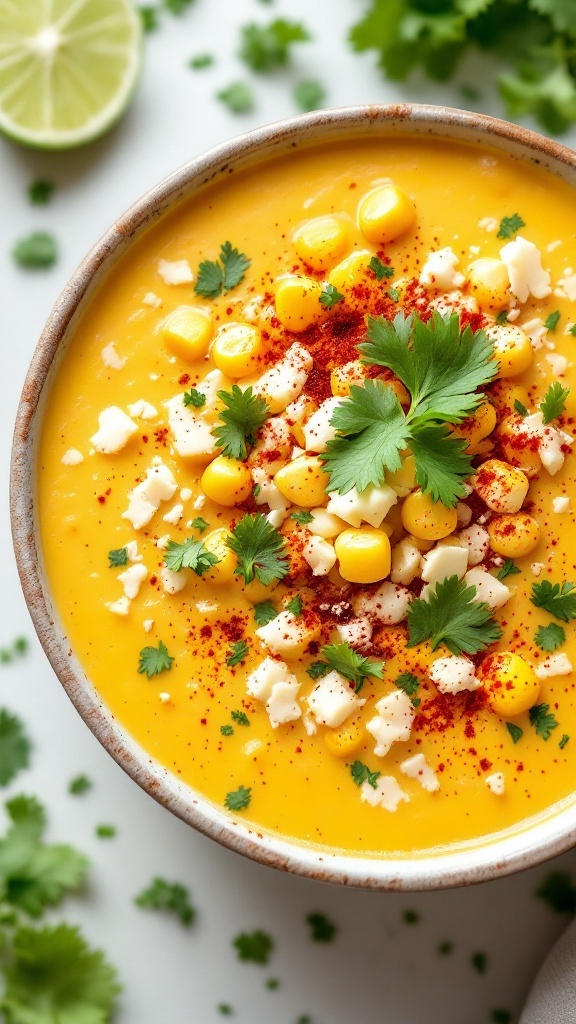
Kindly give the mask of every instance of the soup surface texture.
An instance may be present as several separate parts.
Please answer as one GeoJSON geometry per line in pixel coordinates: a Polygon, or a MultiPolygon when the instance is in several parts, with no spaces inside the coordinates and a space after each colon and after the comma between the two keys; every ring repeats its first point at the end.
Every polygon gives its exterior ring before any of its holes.
{"type": "Polygon", "coordinates": [[[502,153],[431,139],[382,137],[294,151],[207,187],[153,224],[115,265],[78,323],[52,378],[38,451],[37,510],[44,564],[65,634],[106,705],[147,752],[220,807],[266,831],[357,854],[413,853],[501,833],[573,794],[576,750],[574,688],[576,591],[572,434],[576,389],[570,391],[576,330],[575,196],[562,181],[502,153]]]}

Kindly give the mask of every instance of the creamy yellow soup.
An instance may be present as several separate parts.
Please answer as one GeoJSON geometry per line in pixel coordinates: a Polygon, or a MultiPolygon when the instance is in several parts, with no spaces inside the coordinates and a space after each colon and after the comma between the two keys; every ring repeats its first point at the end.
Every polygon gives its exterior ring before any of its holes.
{"type": "MultiPolygon", "coordinates": [[[[109,273],[76,328],[52,382],[39,446],[37,496],[42,554],[54,599],[71,645],[110,711],[147,752],[218,806],[266,831],[357,854],[407,854],[475,840],[517,825],[574,792],[575,626],[530,601],[533,584],[570,582],[576,576],[571,445],[576,393],[568,394],[550,428],[561,432],[561,462],[551,474],[541,463],[542,439],[522,435],[522,419],[534,415],[553,381],[570,388],[575,337],[574,193],[558,179],[494,150],[410,137],[332,144],[288,154],[203,189],[146,231],[109,273]],[[424,557],[478,522],[493,543],[474,564],[511,591],[505,602],[491,613],[504,635],[471,658],[471,688],[442,693],[430,674],[433,662],[452,653],[427,641],[407,649],[407,619],[392,625],[369,613],[369,637],[347,634],[351,648],[383,668],[365,679],[340,725],[325,725],[308,699],[323,677],[308,673],[327,645],[344,643],[336,627],[361,618],[353,609],[391,578],[384,562],[419,523],[410,512],[416,485],[412,476],[379,526],[340,521],[316,549],[335,562],[327,571],[302,559],[302,545],[310,541],[310,507],[325,509],[331,495],[298,498],[298,481],[286,506],[271,517],[293,574],[271,584],[246,583],[225,540],[243,516],[268,515],[257,480],[275,479],[278,468],[268,448],[272,471],[255,478],[250,454],[223,480],[211,467],[218,452],[178,455],[169,402],[202,420],[208,410],[183,402],[217,365],[214,337],[221,339],[228,389],[258,382],[297,343],[315,359],[295,400],[303,402],[297,416],[273,405],[271,415],[289,420],[290,452],[279,455],[284,478],[293,456],[324,466],[304,428],[322,403],[367,383],[355,345],[366,338],[365,313],[390,320],[401,310],[428,318],[433,307],[478,329],[505,327],[521,328],[525,358],[500,345],[498,377],[481,389],[489,426],[473,436],[470,418],[454,431],[469,444],[476,476],[441,535],[411,538],[420,560],[415,579],[397,586],[409,602],[420,600],[424,557]],[[520,471],[528,486],[519,510],[537,529],[528,553],[507,559],[493,529],[501,512],[484,502],[495,476],[478,468],[491,459],[520,471]],[[285,666],[292,681],[293,718],[278,724],[264,700],[248,693],[247,683],[266,657],[285,666]],[[256,636],[255,606],[266,601],[305,625],[301,649],[284,655],[256,636]],[[251,262],[238,283],[214,298],[195,294],[201,262],[216,261],[225,241],[251,262]],[[371,723],[383,698],[400,691],[411,704],[408,732],[380,756],[371,723]],[[202,543],[216,528],[226,528],[215,563],[200,576],[189,568],[166,575],[166,553],[189,538],[202,543]],[[165,466],[176,485],[138,529],[130,496],[155,467],[165,466]],[[489,694],[497,652],[519,655],[528,675],[521,703],[489,694]],[[527,297],[519,298],[528,273],[515,247],[506,262],[500,251],[521,235],[537,265],[527,297]],[[185,305],[196,309],[192,341],[167,326],[167,318],[185,305]],[[133,424],[118,451],[121,426],[98,430],[100,414],[114,406],[133,424]],[[552,622],[566,635],[548,652],[535,640],[537,629],[552,622]],[[230,323],[244,325],[244,343],[226,349],[221,328],[230,323]],[[145,648],[156,648],[158,674],[138,671],[145,648]],[[368,557],[351,546],[346,530],[370,541],[368,557]],[[109,567],[109,552],[119,552],[125,563],[109,567]],[[238,811],[229,795],[249,792],[238,811]]],[[[221,424],[216,403],[204,423],[209,435],[221,424]]],[[[386,373],[402,403],[402,387],[386,373]]]]}

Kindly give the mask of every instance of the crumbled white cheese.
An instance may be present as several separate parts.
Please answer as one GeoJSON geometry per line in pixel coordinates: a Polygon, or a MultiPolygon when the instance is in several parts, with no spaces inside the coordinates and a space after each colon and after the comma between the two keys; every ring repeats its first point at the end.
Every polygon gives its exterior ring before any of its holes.
{"type": "Polygon", "coordinates": [[[294,678],[293,681],[279,681],[273,686],[271,694],[265,705],[272,728],[276,728],[280,725],[299,719],[303,712],[296,698],[301,684],[294,678]]]}
{"type": "Polygon", "coordinates": [[[137,432],[138,428],[131,418],[117,406],[110,406],[102,410],[98,417],[99,429],[90,439],[96,450],[102,454],[114,454],[121,450],[132,436],[137,432]]]}
{"type": "Polygon", "coordinates": [[[144,630],[146,633],[150,633],[154,625],[154,619],[147,619],[143,621],[143,626],[144,630]]]}
{"type": "Polygon", "coordinates": [[[458,502],[456,506],[457,520],[458,527],[468,527],[472,518],[472,511],[470,507],[463,502],[458,502]]]}
{"type": "Polygon", "coordinates": [[[485,777],[485,782],[487,786],[494,795],[501,796],[505,794],[505,775],[501,772],[495,772],[490,775],[485,777]]]}
{"type": "Polygon", "coordinates": [[[420,573],[422,561],[422,554],[409,537],[405,537],[399,543],[394,546],[392,550],[390,579],[397,584],[409,585],[420,573]]]}
{"type": "Polygon", "coordinates": [[[198,511],[202,509],[205,505],[206,497],[204,494],[199,494],[194,501],[193,506],[194,510],[198,511]]]}
{"type": "Polygon", "coordinates": [[[168,414],[168,424],[172,434],[176,452],[183,458],[200,458],[209,457],[216,454],[218,450],[216,439],[212,433],[212,424],[204,418],[204,406],[199,411],[190,406],[184,406],[183,394],[179,394],[165,403],[168,414]]]}
{"type": "Polygon", "coordinates": [[[179,503],[175,505],[162,517],[164,521],[172,525],[178,524],[183,515],[183,505],[179,503]]]}
{"type": "Polygon", "coordinates": [[[336,563],[336,553],[333,545],[323,538],[315,535],[310,535],[303,545],[302,552],[303,557],[310,567],[314,576],[323,576],[327,575],[336,563]]]}
{"type": "Polygon", "coordinates": [[[287,517],[288,513],[284,510],[272,510],[266,514],[266,519],[275,529],[279,529],[287,517]]]}
{"type": "Polygon", "coordinates": [[[521,325],[521,330],[527,335],[530,340],[531,346],[534,351],[541,349],[546,342],[548,333],[548,329],[542,319],[538,317],[534,317],[521,325]]]}
{"type": "Polygon", "coordinates": [[[307,699],[310,710],[318,724],[336,728],[365,702],[357,697],[350,681],[336,671],[332,671],[318,681],[307,699]]]}
{"type": "Polygon", "coordinates": [[[394,742],[405,741],[409,738],[415,714],[415,710],[410,699],[406,693],[398,689],[387,695],[378,701],[375,706],[376,716],[369,721],[366,727],[376,741],[374,752],[377,756],[385,756],[394,742]]]}
{"type": "Polygon", "coordinates": [[[519,432],[524,433],[531,437],[538,438],[538,453],[543,465],[550,475],[555,475],[564,463],[565,456],[562,450],[563,446],[571,446],[575,438],[550,424],[544,424],[542,411],[524,417],[518,428],[519,432]]]}
{"type": "Polygon", "coordinates": [[[305,712],[303,716],[302,715],[302,720],[306,734],[309,736],[315,735],[317,732],[317,726],[312,716],[309,712],[305,712]]]}
{"type": "Polygon", "coordinates": [[[158,262],[157,271],[159,275],[167,285],[178,285],[193,282],[194,278],[191,268],[187,259],[172,261],[161,259],[158,262]]]}
{"type": "Polygon", "coordinates": [[[207,614],[215,612],[219,609],[219,603],[215,601],[205,600],[201,600],[194,603],[198,612],[202,614],[207,614]]]}
{"type": "Polygon", "coordinates": [[[384,483],[381,487],[370,486],[360,493],[354,488],[342,495],[336,492],[331,493],[327,506],[327,511],[343,520],[347,523],[356,528],[360,527],[361,523],[365,522],[374,527],[378,528],[390,510],[398,502],[398,496],[394,490],[384,483]]]}
{"type": "Polygon", "coordinates": [[[444,694],[455,694],[465,691],[474,691],[480,687],[481,681],[476,678],[474,663],[464,656],[451,655],[435,659],[429,671],[429,676],[436,685],[439,691],[444,694]]]}
{"type": "Polygon", "coordinates": [[[312,634],[302,618],[297,617],[288,610],[284,610],[270,622],[256,629],[255,634],[273,653],[290,657],[299,657],[312,638],[312,634]]]}
{"type": "Polygon", "coordinates": [[[352,648],[360,651],[365,650],[369,645],[371,640],[373,629],[372,622],[368,616],[361,616],[336,626],[336,631],[340,642],[348,643],[352,648]]]}
{"type": "Polygon", "coordinates": [[[251,472],[252,478],[255,485],[255,493],[253,495],[256,506],[268,505],[271,510],[276,511],[285,511],[290,508],[291,503],[281,492],[272,478],[264,468],[255,465],[251,472]]]}
{"type": "Polygon", "coordinates": [[[552,505],[554,513],[561,514],[568,513],[571,509],[571,501],[570,497],[566,495],[556,497],[552,499],[552,505]]]}
{"type": "Polygon", "coordinates": [[[555,296],[562,298],[566,298],[571,301],[576,301],[576,274],[565,271],[564,277],[562,277],[554,291],[555,296]]]}
{"type": "Polygon", "coordinates": [[[530,567],[531,571],[535,577],[539,577],[546,568],[545,563],[539,562],[533,562],[530,567]]]}
{"type": "Polygon", "coordinates": [[[310,509],[312,520],[306,524],[307,530],[316,535],[328,539],[335,538],[344,528],[343,522],[336,516],[330,513],[324,508],[310,509]]]}
{"type": "Polygon", "coordinates": [[[115,347],[115,343],[112,341],[103,348],[101,352],[101,357],[105,366],[111,369],[119,370],[123,368],[127,361],[127,357],[121,357],[115,347]]]}
{"type": "Polygon", "coordinates": [[[131,602],[129,598],[124,596],[114,602],[106,603],[106,607],[114,614],[121,616],[126,616],[129,611],[131,602]]]}
{"type": "Polygon", "coordinates": [[[306,451],[318,453],[326,451],[329,442],[335,438],[337,429],[329,424],[336,408],[343,402],[340,397],[334,396],[324,401],[308,420],[303,428],[306,451]]]}
{"type": "Polygon", "coordinates": [[[434,792],[440,789],[440,784],[436,774],[432,768],[428,765],[424,754],[419,753],[400,763],[400,771],[410,778],[416,779],[421,785],[423,789],[429,792],[434,792]]]}
{"type": "Polygon", "coordinates": [[[500,608],[509,600],[512,595],[511,590],[503,583],[487,571],[478,566],[469,570],[464,577],[465,582],[468,587],[473,586],[477,589],[473,600],[486,603],[493,610],[500,608]]]}
{"type": "Polygon", "coordinates": [[[142,562],[143,556],[138,553],[138,543],[136,540],[132,540],[124,545],[126,552],[127,557],[130,562],[142,562]]]}
{"type": "Polygon", "coordinates": [[[245,380],[242,384],[252,383],[254,393],[265,398],[272,414],[279,413],[298,398],[304,387],[310,371],[313,365],[313,359],[308,350],[298,343],[294,343],[280,360],[269,370],[256,380],[252,382],[245,380]]]}
{"type": "Polygon", "coordinates": [[[371,619],[386,625],[394,625],[406,619],[408,608],[412,599],[412,594],[404,587],[386,581],[372,593],[361,594],[355,598],[353,603],[356,614],[362,616],[367,616],[371,619]]]}
{"type": "Polygon", "coordinates": [[[140,563],[134,563],[127,568],[123,572],[119,574],[118,579],[123,585],[125,595],[130,599],[134,599],[137,595],[141,585],[148,576],[148,571],[144,565],[140,563]]]}
{"type": "Polygon", "coordinates": [[[573,667],[567,655],[563,653],[550,655],[541,662],[535,666],[534,671],[536,676],[540,679],[545,679],[560,676],[568,675],[572,673],[573,667]]]}
{"type": "Polygon", "coordinates": [[[459,543],[463,544],[466,548],[468,552],[468,566],[472,567],[483,561],[488,552],[489,546],[489,533],[480,525],[474,524],[461,531],[456,535],[459,543]]]}
{"type": "Polygon", "coordinates": [[[156,546],[159,550],[163,550],[167,548],[168,544],[170,541],[170,534],[165,534],[157,538],[155,542],[156,546]]]}
{"type": "Polygon", "coordinates": [[[568,359],[563,355],[554,352],[552,353],[547,353],[545,357],[546,360],[549,364],[553,373],[556,377],[565,375],[568,365],[568,359]]]}
{"type": "Polygon", "coordinates": [[[360,788],[360,792],[361,800],[373,806],[379,806],[390,812],[395,812],[401,802],[410,802],[409,796],[402,790],[397,781],[393,776],[380,776],[376,781],[376,786],[374,787],[367,781],[363,782],[360,788]]]}
{"type": "Polygon", "coordinates": [[[145,480],[138,484],[129,495],[129,506],[127,511],[122,513],[122,517],[130,521],[135,529],[139,530],[150,521],[162,502],[172,498],[177,488],[177,484],[169,468],[160,461],[155,463],[147,470],[145,480]]]}
{"type": "Polygon", "coordinates": [[[74,448],[70,448],[63,454],[61,461],[62,464],[72,466],[77,465],[84,461],[84,457],[81,452],[74,448]]]}
{"type": "Polygon", "coordinates": [[[151,308],[162,308],[162,299],[152,291],[148,291],[144,296],[142,300],[142,304],[151,308]]]}
{"type": "Polygon", "coordinates": [[[543,269],[541,253],[537,246],[518,234],[515,239],[503,246],[500,251],[500,256],[507,268],[510,281],[510,291],[522,302],[526,302],[530,295],[538,299],[543,299],[551,293],[550,278],[550,273],[543,269]]]}
{"type": "Polygon", "coordinates": [[[181,488],[180,493],[180,498],[182,502],[188,501],[193,496],[193,492],[190,488],[184,487],[186,488],[181,488]]]}
{"type": "Polygon", "coordinates": [[[146,420],[152,420],[158,417],[158,411],[152,404],[142,399],[141,399],[128,406],[130,416],[146,420]]]}
{"type": "Polygon", "coordinates": [[[159,576],[165,592],[170,594],[174,594],[180,591],[185,587],[188,580],[188,574],[184,569],[176,572],[165,566],[159,571],[159,576]]]}
{"type": "Polygon", "coordinates": [[[440,250],[434,251],[429,254],[422,268],[419,278],[419,282],[422,286],[440,291],[448,291],[452,289],[459,288],[464,284],[465,276],[457,270],[459,259],[450,246],[440,250]]]}
{"type": "Polygon", "coordinates": [[[484,217],[478,221],[478,226],[483,230],[487,232],[492,233],[496,231],[499,226],[499,222],[496,218],[492,217],[484,217]]]}
{"type": "Polygon", "coordinates": [[[427,583],[436,583],[455,575],[461,580],[468,568],[468,550],[460,546],[436,546],[423,556],[422,563],[421,578],[427,583]]]}
{"type": "Polygon", "coordinates": [[[161,703],[169,703],[171,699],[171,694],[165,691],[161,691],[158,696],[161,703]]]}
{"type": "Polygon", "coordinates": [[[247,678],[246,687],[248,694],[265,703],[266,708],[273,728],[297,719],[301,717],[302,711],[297,699],[300,684],[284,662],[267,657],[258,666],[247,678]]]}

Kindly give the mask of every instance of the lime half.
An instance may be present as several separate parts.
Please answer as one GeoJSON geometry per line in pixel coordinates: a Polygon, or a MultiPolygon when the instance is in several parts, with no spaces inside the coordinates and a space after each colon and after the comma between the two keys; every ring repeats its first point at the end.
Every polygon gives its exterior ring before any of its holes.
{"type": "Polygon", "coordinates": [[[127,107],[136,83],[141,65],[142,31],[141,18],[130,0],[0,0],[0,130],[21,143],[40,148],[63,149],[78,146],[101,135],[117,121],[127,107]]]}

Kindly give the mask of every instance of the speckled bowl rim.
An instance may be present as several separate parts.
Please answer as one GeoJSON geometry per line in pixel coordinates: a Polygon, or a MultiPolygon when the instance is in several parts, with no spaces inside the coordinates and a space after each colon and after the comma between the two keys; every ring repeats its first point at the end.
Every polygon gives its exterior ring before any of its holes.
{"type": "Polygon", "coordinates": [[[79,315],[113,262],[125,251],[136,234],[150,226],[160,215],[202,186],[236,170],[291,150],[333,140],[410,134],[476,143],[501,150],[520,160],[548,169],[576,187],[576,154],[564,146],[521,127],[491,117],[450,108],[411,104],[352,107],[311,113],[272,124],[232,139],[180,167],[135,202],[108,230],[85,257],[59,297],[40,338],[24,383],[15,429],[11,471],[11,509],[13,540],[23,591],[38,637],[60,682],[91,731],[128,775],[165,807],[210,838],[260,863],[317,880],[372,889],[406,891],[438,889],[494,879],[540,863],[576,846],[576,794],[512,830],[467,843],[411,855],[351,855],[265,832],[243,821],[231,819],[227,813],[181,781],[140,747],[115,719],[100,698],[73,653],[52,603],[37,541],[34,495],[35,448],[42,421],[42,408],[49,385],[51,367],[79,315]]]}

